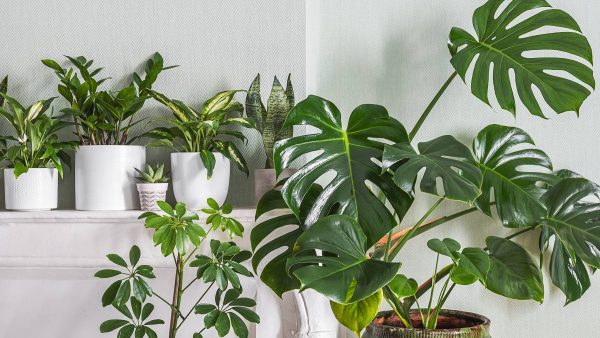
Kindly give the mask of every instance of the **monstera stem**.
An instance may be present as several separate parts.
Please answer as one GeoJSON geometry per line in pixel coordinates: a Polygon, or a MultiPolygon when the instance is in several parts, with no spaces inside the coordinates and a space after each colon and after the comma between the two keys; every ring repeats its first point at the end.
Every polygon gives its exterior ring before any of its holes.
{"type": "Polygon", "coordinates": [[[440,98],[445,91],[452,82],[457,75],[457,73],[455,70],[450,76],[429,104],[421,115],[415,126],[414,126],[409,135],[409,140],[412,141],[429,114],[440,98]]]}

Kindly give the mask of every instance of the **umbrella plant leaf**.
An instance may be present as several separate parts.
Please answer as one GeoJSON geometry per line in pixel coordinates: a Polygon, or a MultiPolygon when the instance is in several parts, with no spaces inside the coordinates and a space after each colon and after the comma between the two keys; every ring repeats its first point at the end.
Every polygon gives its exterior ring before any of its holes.
{"type": "Polygon", "coordinates": [[[374,294],[393,279],[400,267],[400,263],[386,262],[369,258],[367,254],[367,238],[354,218],[344,215],[332,215],[323,218],[316,222],[298,238],[294,247],[294,256],[287,261],[287,269],[296,276],[301,284],[301,290],[308,289],[313,289],[336,303],[348,304],[361,300],[374,294]],[[316,250],[320,250],[321,254],[316,254],[316,250]]]}
{"type": "Polygon", "coordinates": [[[421,191],[455,200],[471,203],[481,194],[480,188],[482,180],[481,172],[475,163],[469,148],[464,145],[451,136],[446,135],[427,142],[418,143],[418,152],[407,142],[385,146],[383,161],[384,168],[388,168],[399,162],[404,161],[395,171],[394,180],[404,191],[411,192],[419,172],[424,171],[420,184],[421,191]],[[437,181],[440,177],[442,181],[442,187],[438,187],[437,181]]]}
{"type": "Polygon", "coordinates": [[[306,223],[310,225],[320,218],[334,213],[348,215],[358,220],[367,238],[367,246],[373,245],[397,224],[392,213],[378,197],[375,188],[382,191],[386,196],[394,196],[389,201],[397,216],[402,219],[413,200],[413,196],[399,188],[394,182],[391,173],[381,173],[381,167],[376,163],[382,159],[384,144],[409,141],[404,126],[390,116],[383,106],[366,104],[358,107],[351,113],[346,130],[342,127],[341,113],[333,103],[322,98],[312,95],[296,105],[290,112],[286,121],[286,126],[297,125],[308,125],[319,131],[315,133],[293,137],[276,143],[274,154],[275,168],[278,175],[295,160],[310,153],[317,153],[314,157],[296,173],[287,180],[282,189],[285,201],[294,214],[298,215],[304,197],[314,182],[330,173],[334,176],[324,187],[323,191],[307,215],[306,223]]]}
{"type": "Polygon", "coordinates": [[[476,37],[461,28],[452,28],[449,37],[449,47],[452,55],[451,64],[465,82],[467,71],[474,62],[473,73],[470,85],[472,93],[489,106],[488,87],[491,79],[496,99],[501,107],[516,115],[516,94],[531,114],[544,117],[540,104],[534,93],[534,88],[538,90],[549,107],[559,114],[568,111],[578,112],[583,102],[590,94],[595,85],[592,69],[592,50],[586,37],[582,34],[579,26],[570,15],[561,10],[552,8],[545,0],[511,0],[503,10],[498,10],[505,0],[490,0],[474,11],[473,20],[476,37]],[[556,56],[557,52],[569,54],[570,58],[556,56]],[[515,93],[511,82],[511,73],[514,73],[515,93]],[[562,71],[575,79],[564,76],[562,71]],[[532,52],[537,52],[532,55],[527,55],[532,52]],[[545,32],[538,32],[541,28],[545,32]]]}
{"type": "Polygon", "coordinates": [[[520,227],[535,226],[540,219],[545,215],[545,207],[540,198],[544,191],[537,183],[555,180],[551,174],[552,166],[550,159],[544,152],[536,148],[533,141],[529,135],[519,128],[496,125],[490,125],[479,132],[473,143],[473,150],[479,166],[483,174],[482,193],[476,201],[477,207],[487,215],[491,215],[491,196],[493,191],[495,205],[497,213],[504,226],[511,227],[520,227]]]}

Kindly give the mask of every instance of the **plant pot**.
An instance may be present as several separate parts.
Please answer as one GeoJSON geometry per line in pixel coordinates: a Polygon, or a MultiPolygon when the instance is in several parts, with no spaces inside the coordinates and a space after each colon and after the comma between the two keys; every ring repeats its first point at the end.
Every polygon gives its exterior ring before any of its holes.
{"type": "Polygon", "coordinates": [[[230,160],[220,153],[213,153],[216,161],[212,176],[209,180],[207,170],[201,160],[199,153],[171,153],[171,170],[173,190],[176,200],[186,204],[188,210],[197,210],[208,207],[207,198],[214,198],[220,205],[225,201],[228,192],[230,176],[230,160]]]}
{"type": "MultiPolygon", "coordinates": [[[[384,319],[388,319],[392,316],[397,316],[391,311],[380,312],[376,318],[366,329],[362,337],[365,338],[491,338],[490,333],[490,320],[483,316],[476,314],[467,312],[452,310],[441,310],[438,322],[438,329],[432,330],[425,330],[421,328],[414,328],[410,329],[396,326],[382,324],[384,319]]],[[[414,321],[420,321],[420,316],[418,310],[411,310],[410,314],[414,321]]]]}
{"type": "Polygon", "coordinates": [[[58,170],[55,168],[31,168],[25,173],[16,178],[14,174],[14,169],[4,169],[5,201],[6,209],[13,210],[27,211],[48,210],[57,208],[58,184],[58,170]]]}
{"type": "Polygon", "coordinates": [[[79,147],[75,154],[75,178],[76,210],[130,210],[139,209],[139,201],[135,183],[135,168],[143,168],[146,164],[145,146],[123,145],[85,145],[79,147]]]}
{"type": "Polygon", "coordinates": [[[166,193],[168,189],[168,183],[137,183],[137,188],[139,196],[140,204],[140,209],[143,211],[159,211],[160,209],[157,204],[158,201],[166,201],[166,193]]]}
{"type": "Polygon", "coordinates": [[[271,190],[275,187],[276,183],[283,179],[287,178],[291,176],[298,171],[295,169],[284,169],[281,174],[278,178],[276,178],[274,169],[257,169],[254,171],[255,181],[255,198],[257,203],[264,194],[265,193],[271,190]]]}

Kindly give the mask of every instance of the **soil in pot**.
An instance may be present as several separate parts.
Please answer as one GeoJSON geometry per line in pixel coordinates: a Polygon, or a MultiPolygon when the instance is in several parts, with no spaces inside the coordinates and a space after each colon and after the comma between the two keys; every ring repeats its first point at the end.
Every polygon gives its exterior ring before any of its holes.
{"type": "Polygon", "coordinates": [[[411,310],[411,317],[414,327],[409,329],[405,327],[399,317],[392,311],[381,312],[372,323],[366,328],[363,338],[470,338],[490,338],[489,331],[490,321],[486,317],[471,313],[452,310],[442,310],[438,319],[436,330],[424,330],[423,323],[420,315],[417,310],[411,310]]]}

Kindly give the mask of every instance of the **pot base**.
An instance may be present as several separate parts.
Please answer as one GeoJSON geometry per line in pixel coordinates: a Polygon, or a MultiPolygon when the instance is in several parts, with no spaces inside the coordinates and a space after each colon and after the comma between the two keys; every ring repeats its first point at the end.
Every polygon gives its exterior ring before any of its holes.
{"type": "Polygon", "coordinates": [[[422,328],[422,324],[419,312],[416,310],[411,310],[411,318],[416,327],[414,328],[405,328],[402,324],[398,316],[392,311],[387,311],[379,313],[375,320],[366,329],[363,338],[491,338],[489,333],[490,321],[486,317],[472,313],[452,310],[441,310],[438,322],[438,327],[434,330],[426,330],[422,328]]]}

